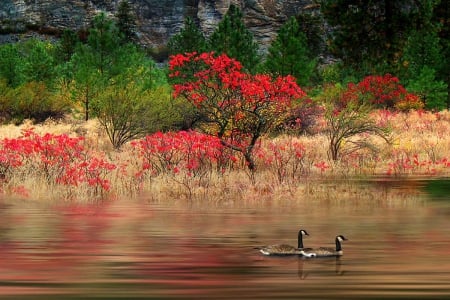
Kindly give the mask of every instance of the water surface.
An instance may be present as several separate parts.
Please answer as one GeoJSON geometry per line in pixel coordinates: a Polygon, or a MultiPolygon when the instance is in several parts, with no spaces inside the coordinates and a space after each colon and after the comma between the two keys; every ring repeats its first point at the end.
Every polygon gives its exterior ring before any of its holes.
{"type": "MultiPolygon", "coordinates": [[[[12,201],[0,200],[0,299],[80,299],[101,297],[109,299],[131,298],[162,299],[435,299],[450,298],[450,198],[440,191],[437,196],[432,192],[438,189],[424,181],[404,182],[379,182],[355,183],[359,188],[341,190],[341,197],[318,200],[314,198],[273,201],[242,203],[238,199],[225,203],[176,201],[154,204],[147,195],[139,199],[82,205],[38,203],[31,201],[12,201]],[[263,257],[254,247],[278,242],[296,244],[297,232],[301,227],[311,233],[304,241],[305,246],[333,246],[335,234],[343,234],[350,240],[343,244],[344,256],[340,258],[304,259],[297,257],[263,257]]],[[[332,184],[328,183],[323,189],[333,189],[332,184]]]]}

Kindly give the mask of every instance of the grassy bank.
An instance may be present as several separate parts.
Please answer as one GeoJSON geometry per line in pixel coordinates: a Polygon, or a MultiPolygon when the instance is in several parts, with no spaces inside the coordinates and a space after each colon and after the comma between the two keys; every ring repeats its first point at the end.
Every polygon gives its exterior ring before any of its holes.
{"type": "Polygon", "coordinates": [[[385,111],[375,111],[374,116],[379,124],[388,124],[391,129],[391,144],[381,140],[372,140],[377,149],[365,149],[343,155],[338,161],[332,161],[327,154],[328,143],[323,122],[318,122],[313,135],[296,136],[284,134],[272,137],[264,137],[255,153],[257,169],[252,177],[238,155],[230,153],[219,160],[201,160],[193,170],[181,161],[186,155],[172,150],[170,164],[166,160],[168,154],[146,156],[131,142],[118,151],[113,150],[107,137],[96,121],[82,122],[67,118],[64,122],[48,122],[41,125],[24,124],[20,126],[6,125],[0,128],[2,156],[0,160],[1,181],[0,190],[3,197],[10,199],[29,199],[41,201],[89,201],[122,197],[132,197],[145,193],[155,200],[163,200],[168,198],[183,199],[207,199],[215,201],[226,201],[231,198],[249,201],[265,199],[281,200],[314,194],[319,198],[333,199],[333,195],[346,194],[348,199],[362,197],[352,188],[351,179],[358,178],[384,177],[391,178],[416,177],[445,177],[450,175],[450,112],[444,111],[437,113],[414,111],[407,113],[389,113],[385,111]],[[347,187],[319,186],[315,182],[336,181],[348,180],[347,187]],[[10,151],[5,151],[6,142],[17,146],[11,146],[10,151]],[[68,177],[67,170],[72,170],[73,174],[68,177]]]}

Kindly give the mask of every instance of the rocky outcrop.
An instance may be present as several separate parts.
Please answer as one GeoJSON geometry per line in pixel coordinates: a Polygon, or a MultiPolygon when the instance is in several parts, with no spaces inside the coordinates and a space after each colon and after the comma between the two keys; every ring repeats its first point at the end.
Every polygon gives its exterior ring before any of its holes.
{"type": "MultiPolygon", "coordinates": [[[[164,47],[170,37],[178,32],[183,25],[184,20],[188,15],[196,20],[205,34],[209,35],[216,27],[231,4],[235,4],[241,8],[244,16],[244,21],[262,47],[265,48],[274,38],[278,29],[288,17],[298,14],[307,9],[311,9],[313,0],[298,1],[294,0],[181,0],[127,0],[132,6],[136,15],[138,24],[138,35],[142,44],[152,48],[164,47]]],[[[68,27],[76,31],[87,29],[94,15],[102,11],[114,16],[120,0],[0,0],[0,33],[4,38],[12,34],[36,32],[40,34],[55,35],[68,27]]]]}

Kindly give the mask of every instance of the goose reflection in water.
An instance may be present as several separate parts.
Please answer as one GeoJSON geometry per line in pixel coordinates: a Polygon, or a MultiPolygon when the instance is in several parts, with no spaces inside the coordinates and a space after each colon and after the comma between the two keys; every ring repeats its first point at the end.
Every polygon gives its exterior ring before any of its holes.
{"type": "Polygon", "coordinates": [[[298,273],[297,271],[298,278],[303,280],[307,278],[311,274],[316,274],[320,276],[324,276],[335,275],[339,276],[344,275],[345,271],[342,268],[342,258],[339,256],[335,257],[325,258],[318,260],[308,260],[303,257],[299,257],[298,262],[298,273]],[[326,266],[327,268],[326,270],[315,268],[311,268],[315,265],[317,267],[319,263],[321,267],[322,266],[326,266]],[[330,269],[334,263],[334,270],[330,269]]]}

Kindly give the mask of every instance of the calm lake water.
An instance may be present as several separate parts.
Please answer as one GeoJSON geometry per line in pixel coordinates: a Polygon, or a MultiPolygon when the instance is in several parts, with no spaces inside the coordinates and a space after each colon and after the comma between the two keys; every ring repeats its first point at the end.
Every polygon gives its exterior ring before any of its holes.
{"type": "Polygon", "coordinates": [[[0,299],[83,299],[87,298],[122,299],[138,298],[153,299],[439,299],[450,298],[450,190],[448,181],[378,182],[355,183],[355,189],[341,193],[342,199],[285,199],[287,201],[243,203],[236,201],[202,204],[175,200],[170,203],[153,203],[148,196],[132,200],[118,200],[110,203],[83,205],[63,205],[41,204],[31,201],[8,201],[0,199],[0,299]],[[305,246],[333,246],[335,234],[344,234],[349,240],[343,244],[344,254],[343,258],[305,259],[297,257],[268,257],[260,255],[253,247],[280,242],[295,245],[299,228],[306,229],[310,235],[304,239],[305,246]]]}

